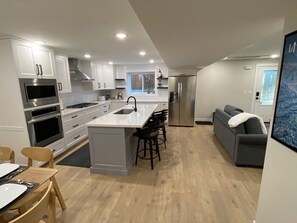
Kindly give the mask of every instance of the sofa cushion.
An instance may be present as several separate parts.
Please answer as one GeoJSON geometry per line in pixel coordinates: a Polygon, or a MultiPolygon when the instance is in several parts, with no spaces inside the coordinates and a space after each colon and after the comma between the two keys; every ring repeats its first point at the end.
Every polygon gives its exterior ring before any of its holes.
{"type": "Polygon", "coordinates": [[[224,113],[225,112],[231,115],[232,110],[233,111],[236,111],[243,112],[243,110],[234,106],[230,105],[226,105],[224,109],[224,113]]]}
{"type": "Polygon", "coordinates": [[[248,119],[245,123],[244,121],[244,126],[246,134],[262,134],[262,132],[261,125],[259,121],[256,117],[248,119]]]}

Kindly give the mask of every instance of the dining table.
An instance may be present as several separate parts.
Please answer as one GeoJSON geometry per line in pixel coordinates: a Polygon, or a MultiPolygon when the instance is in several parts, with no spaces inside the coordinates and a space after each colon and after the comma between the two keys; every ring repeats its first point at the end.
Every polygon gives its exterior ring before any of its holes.
{"type": "Polygon", "coordinates": [[[14,207],[19,207],[26,203],[33,195],[32,192],[44,184],[48,181],[55,175],[57,174],[58,170],[56,169],[51,168],[29,167],[23,167],[23,170],[15,175],[11,178],[6,181],[1,181],[0,184],[1,185],[8,183],[12,183],[23,182],[28,183],[33,185],[32,187],[28,187],[27,191],[19,197],[12,201],[7,205],[1,209],[0,210],[0,216],[6,212],[8,210],[16,208],[14,207]]]}

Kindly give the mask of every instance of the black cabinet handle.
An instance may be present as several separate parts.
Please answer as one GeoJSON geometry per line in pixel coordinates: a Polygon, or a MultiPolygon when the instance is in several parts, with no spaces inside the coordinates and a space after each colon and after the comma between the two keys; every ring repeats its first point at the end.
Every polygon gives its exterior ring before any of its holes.
{"type": "Polygon", "coordinates": [[[71,117],[74,118],[78,117],[78,115],[74,115],[74,116],[71,117]]]}
{"type": "Polygon", "coordinates": [[[74,140],[79,138],[81,136],[79,135],[75,137],[74,136],[74,140]]]}
{"type": "Polygon", "coordinates": [[[57,84],[58,88],[58,91],[61,91],[60,84],[62,84],[58,82],[57,84]]]}
{"type": "Polygon", "coordinates": [[[39,67],[37,63],[36,65],[37,71],[37,75],[41,74],[39,72],[39,67]]]}
{"type": "Polygon", "coordinates": [[[61,91],[63,90],[63,86],[61,82],[60,81],[61,91]]]}
{"type": "Polygon", "coordinates": [[[96,116],[92,118],[93,120],[97,118],[97,116],[96,116]]]}
{"type": "Polygon", "coordinates": [[[52,152],[55,152],[56,150],[57,149],[53,149],[52,152]]]}
{"type": "Polygon", "coordinates": [[[39,65],[40,69],[40,75],[43,75],[42,65],[39,65]]]}
{"type": "Polygon", "coordinates": [[[77,124],[72,127],[75,128],[79,126],[79,124],[77,124]]]}
{"type": "Polygon", "coordinates": [[[106,83],[104,83],[104,88],[106,88],[106,83]]]}
{"type": "Polygon", "coordinates": [[[101,88],[101,86],[99,82],[98,84],[98,88],[101,88]]]}

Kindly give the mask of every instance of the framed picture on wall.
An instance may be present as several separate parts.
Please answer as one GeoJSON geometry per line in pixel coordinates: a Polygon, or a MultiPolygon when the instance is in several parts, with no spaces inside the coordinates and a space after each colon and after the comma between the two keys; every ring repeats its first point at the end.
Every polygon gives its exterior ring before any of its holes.
{"type": "Polygon", "coordinates": [[[297,30],[285,36],[284,42],[283,55],[281,65],[279,81],[274,118],[271,137],[277,141],[283,144],[297,153],[297,30]]]}

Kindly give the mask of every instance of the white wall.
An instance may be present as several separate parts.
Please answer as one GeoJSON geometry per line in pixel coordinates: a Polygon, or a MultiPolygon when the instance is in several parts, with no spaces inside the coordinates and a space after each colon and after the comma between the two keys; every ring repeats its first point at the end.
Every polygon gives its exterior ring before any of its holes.
{"type": "MultiPolygon", "coordinates": [[[[267,146],[265,162],[262,179],[260,192],[256,217],[256,223],[297,223],[297,213],[296,209],[297,205],[297,194],[296,190],[297,186],[297,153],[282,145],[269,137],[267,146]]],[[[284,33],[286,34],[297,29],[297,16],[286,17],[284,33]]]]}
{"type": "Polygon", "coordinates": [[[212,114],[216,108],[223,108],[227,103],[241,108],[247,112],[251,112],[253,96],[253,91],[257,64],[277,63],[278,59],[267,59],[263,60],[252,60],[230,61],[219,61],[197,72],[196,108],[195,113],[195,119],[203,121],[212,120],[212,114]],[[249,67],[252,69],[248,70],[244,69],[244,67],[249,67]]]}

